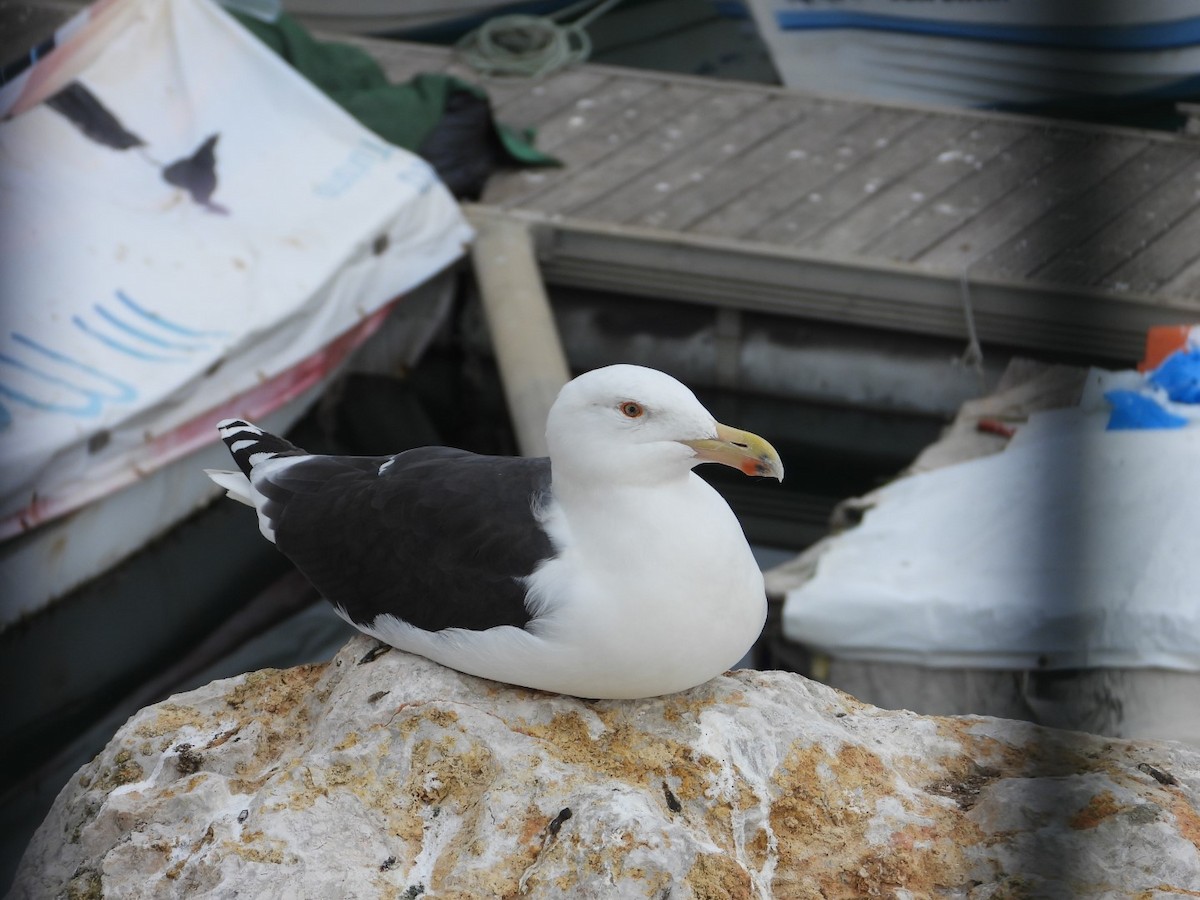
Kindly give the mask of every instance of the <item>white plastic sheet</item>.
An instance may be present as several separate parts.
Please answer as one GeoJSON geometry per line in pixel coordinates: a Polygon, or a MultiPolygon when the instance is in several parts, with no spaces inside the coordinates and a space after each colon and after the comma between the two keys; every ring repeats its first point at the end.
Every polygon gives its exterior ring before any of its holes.
{"type": "Polygon", "coordinates": [[[422,160],[373,136],[207,0],[102,0],[63,33],[71,37],[0,95],[0,177],[0,268],[5,273],[0,323],[0,537],[63,514],[214,437],[213,419],[240,396],[283,403],[347,343],[376,325],[387,303],[458,259],[471,234],[454,201],[422,160]],[[142,143],[122,148],[98,136],[51,98],[68,86],[142,143]],[[206,182],[206,143],[216,182],[206,182]]]}
{"type": "Polygon", "coordinates": [[[1200,429],[1104,432],[1107,410],[1090,412],[1075,410],[1036,416],[1005,452],[903,479],[874,494],[875,504],[859,526],[835,539],[820,560],[813,580],[787,593],[783,632],[791,639],[844,659],[976,668],[1158,667],[1200,672],[1200,429]]]}

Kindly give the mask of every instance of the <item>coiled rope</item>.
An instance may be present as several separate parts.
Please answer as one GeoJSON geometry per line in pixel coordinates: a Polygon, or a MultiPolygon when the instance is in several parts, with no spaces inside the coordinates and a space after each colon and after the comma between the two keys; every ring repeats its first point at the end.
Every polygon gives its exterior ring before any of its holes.
{"type": "Polygon", "coordinates": [[[515,76],[536,78],[588,59],[592,49],[591,40],[586,31],[588,25],[617,5],[622,0],[583,0],[548,16],[506,15],[495,17],[462,38],[455,46],[460,58],[475,70],[490,76],[515,76]],[[573,22],[563,22],[583,10],[587,10],[573,22]]]}

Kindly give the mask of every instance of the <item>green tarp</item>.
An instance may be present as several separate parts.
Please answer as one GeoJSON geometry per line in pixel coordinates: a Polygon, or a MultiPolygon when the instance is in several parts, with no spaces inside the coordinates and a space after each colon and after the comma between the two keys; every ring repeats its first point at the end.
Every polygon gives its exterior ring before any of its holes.
{"type": "MultiPolygon", "coordinates": [[[[248,29],[315,85],[367,127],[387,141],[417,152],[434,132],[446,114],[449,100],[457,92],[466,92],[480,99],[486,99],[486,92],[480,87],[450,76],[438,74],[421,74],[404,84],[391,84],[381,66],[362,49],[347,44],[317,40],[294,19],[282,13],[274,23],[268,23],[243,15],[236,16],[248,29]]],[[[500,125],[493,120],[491,126],[507,161],[517,165],[557,165],[558,161],[533,147],[533,135],[500,125]]]]}

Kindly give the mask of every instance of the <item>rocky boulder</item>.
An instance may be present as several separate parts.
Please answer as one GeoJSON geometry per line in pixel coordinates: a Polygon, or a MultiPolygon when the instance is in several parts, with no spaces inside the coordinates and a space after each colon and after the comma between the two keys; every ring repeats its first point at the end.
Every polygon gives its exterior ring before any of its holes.
{"type": "Polygon", "coordinates": [[[21,898],[255,897],[366,898],[614,897],[665,898],[1171,897],[1200,895],[1200,752],[1181,745],[1113,740],[979,717],[939,718],[878,709],[794,674],[740,671],[676,696],[640,701],[586,701],[497,685],[355,638],[327,665],[255,672],[209,685],[139,711],[63,791],[26,852],[12,897],[21,898]]]}

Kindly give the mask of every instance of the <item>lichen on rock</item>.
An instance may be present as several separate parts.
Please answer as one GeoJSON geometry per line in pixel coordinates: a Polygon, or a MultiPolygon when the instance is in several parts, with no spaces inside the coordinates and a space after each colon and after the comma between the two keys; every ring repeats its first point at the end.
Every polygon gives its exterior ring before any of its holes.
{"type": "Polygon", "coordinates": [[[1157,896],[1200,890],[1200,753],[1180,745],[1125,742],[978,717],[940,718],[881,710],[793,674],[740,671],[675,696],[636,701],[586,701],[486,682],[400,652],[371,656],[372,641],[356,637],[327,665],[257,672],[215,683],[139,711],[63,791],[25,854],[13,897],[290,897],[436,897],[831,898],[1157,896]]]}

